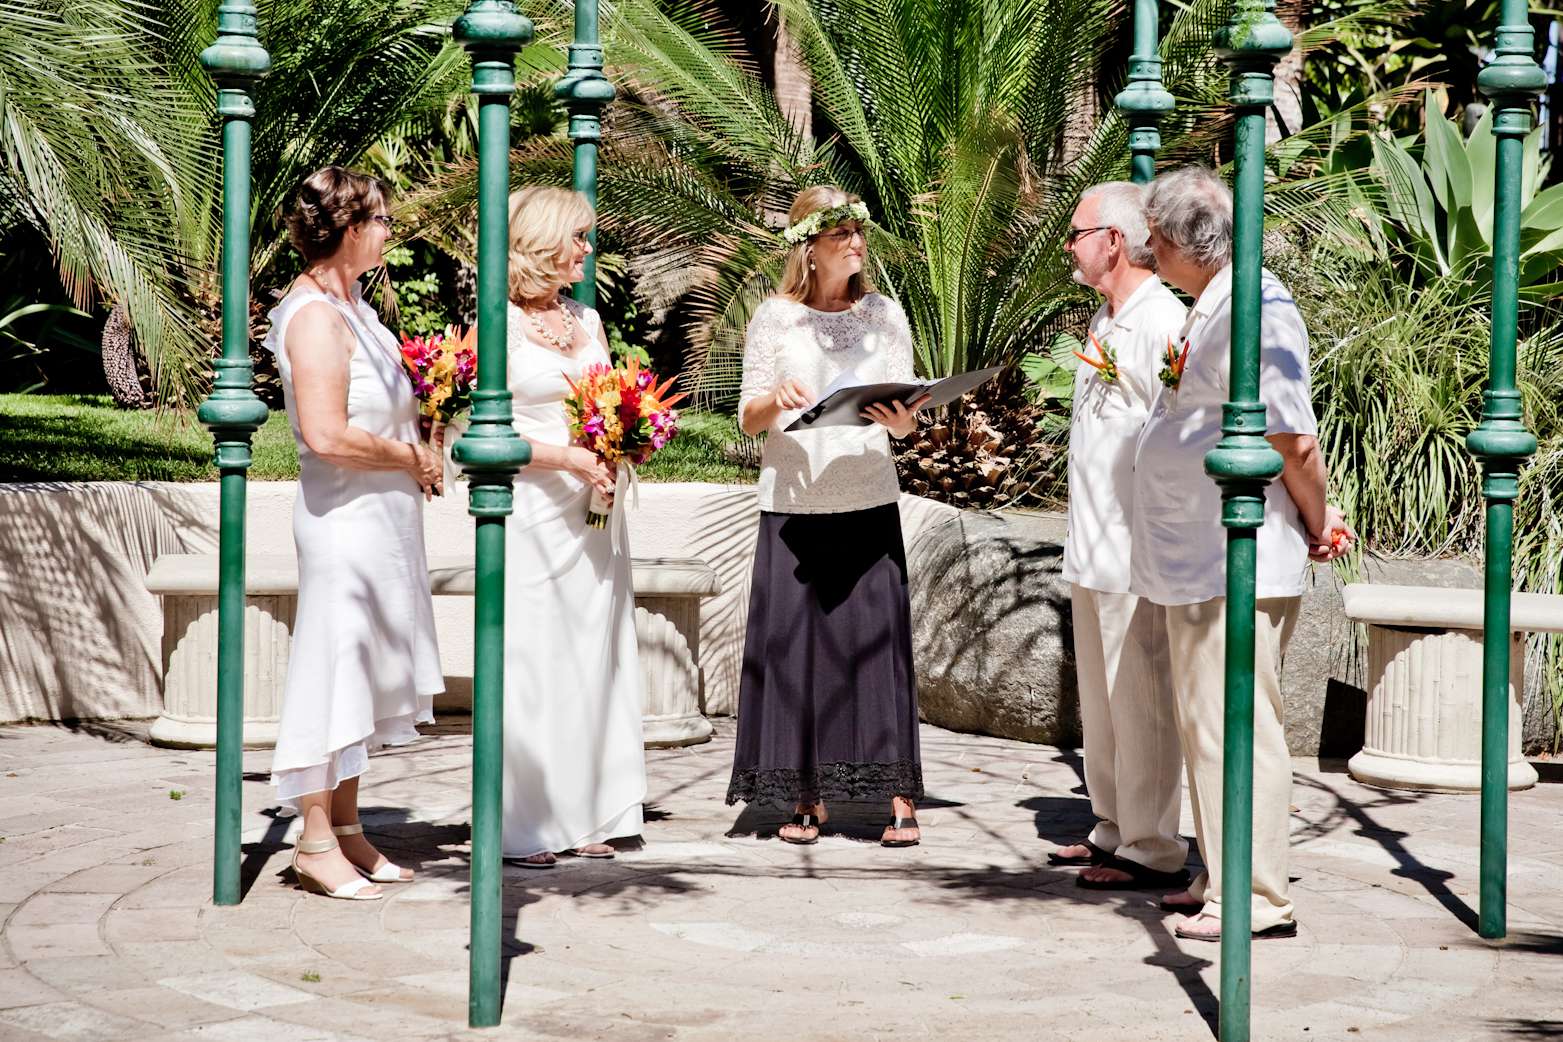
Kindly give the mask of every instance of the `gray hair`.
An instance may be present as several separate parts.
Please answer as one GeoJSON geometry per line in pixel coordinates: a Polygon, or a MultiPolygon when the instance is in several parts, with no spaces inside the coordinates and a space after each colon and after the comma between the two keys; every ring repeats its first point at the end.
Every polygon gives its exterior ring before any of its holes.
{"type": "Polygon", "coordinates": [[[1098,200],[1097,221],[1100,225],[1117,229],[1123,237],[1129,262],[1136,267],[1150,269],[1155,267],[1154,256],[1148,245],[1148,231],[1144,208],[1144,188],[1131,182],[1115,181],[1097,185],[1082,193],[1081,202],[1093,199],[1098,200]]]}
{"type": "Polygon", "coordinates": [[[1151,182],[1146,192],[1144,209],[1146,221],[1154,228],[1159,236],[1201,269],[1208,271],[1219,269],[1231,261],[1233,232],[1233,198],[1230,189],[1209,168],[1188,166],[1160,175],[1151,182]]]}

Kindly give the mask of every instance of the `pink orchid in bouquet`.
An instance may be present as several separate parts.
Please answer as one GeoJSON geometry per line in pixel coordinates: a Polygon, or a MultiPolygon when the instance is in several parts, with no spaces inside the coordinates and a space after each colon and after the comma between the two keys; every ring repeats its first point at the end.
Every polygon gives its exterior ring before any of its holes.
{"type": "Polygon", "coordinates": [[[460,331],[448,325],[443,331],[423,336],[403,336],[400,349],[402,360],[420,403],[420,415],[439,425],[448,424],[455,415],[470,407],[477,369],[477,359],[475,347],[476,326],[460,331]]]}

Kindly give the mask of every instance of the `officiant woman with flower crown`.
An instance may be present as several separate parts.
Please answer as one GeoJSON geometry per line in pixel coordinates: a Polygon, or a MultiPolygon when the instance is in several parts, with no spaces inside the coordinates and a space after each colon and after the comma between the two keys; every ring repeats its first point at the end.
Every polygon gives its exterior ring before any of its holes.
{"type": "Polygon", "coordinates": [[[913,381],[912,335],[901,305],[873,290],[866,270],[868,209],[858,198],[833,187],[816,185],[801,192],[791,207],[785,238],[789,246],[779,291],[760,306],[748,325],[739,404],[740,425],[751,436],[765,435],[758,490],[761,511],[740,688],[736,752],[727,800],[793,804],[794,816],[779,838],[798,845],[817,842],[831,800],[889,801],[891,814],[880,841],[887,847],[913,846],[920,840],[914,805],[923,792],[905,555],[898,509],[900,491],[889,439],[907,437],[916,427],[915,409],[898,402],[867,406],[864,426],[830,426],[786,432],[829,384],[846,374],[859,383],[913,381]]]}

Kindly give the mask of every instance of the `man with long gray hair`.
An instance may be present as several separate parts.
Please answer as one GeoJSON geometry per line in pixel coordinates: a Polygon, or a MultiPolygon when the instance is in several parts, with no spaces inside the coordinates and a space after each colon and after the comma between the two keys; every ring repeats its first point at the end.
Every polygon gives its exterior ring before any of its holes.
{"type": "Polygon", "coordinates": [[[1091,889],[1171,889],[1187,885],[1187,843],[1179,835],[1181,753],[1175,724],[1163,608],[1129,593],[1134,446],[1158,390],[1157,369],[1166,345],[1183,324],[1185,307],[1153,272],[1140,186],[1118,181],[1088,189],[1077,206],[1065,244],[1075,263],[1074,279],[1100,293],[1103,302],[1093,318],[1074,386],[1068,464],[1069,506],[1063,575],[1070,584],[1077,675],[1085,745],[1085,776],[1094,814],[1100,819],[1087,838],[1051,854],[1052,864],[1086,864],[1076,883],[1091,889]]]}
{"type": "MultiPolygon", "coordinates": [[[[1204,872],[1187,891],[1163,898],[1163,908],[1187,912],[1175,932],[1187,939],[1218,940],[1221,928],[1221,862],[1224,714],[1226,547],[1220,488],[1204,473],[1204,456],[1222,438],[1223,405],[1230,396],[1233,213],[1231,191],[1211,171],[1186,167],[1157,177],[1146,193],[1145,213],[1160,276],[1195,299],[1136,449],[1131,584],[1134,592],[1165,607],[1175,700],[1204,872]]],[[[1266,438],[1284,459],[1284,471],[1266,489],[1263,527],[1257,533],[1254,681],[1253,820],[1251,927],[1254,937],[1294,937],[1297,929],[1288,887],[1288,846],[1291,763],[1284,733],[1279,665],[1296,622],[1311,560],[1325,562],[1346,553],[1355,537],[1339,510],[1326,503],[1326,472],[1311,401],[1308,336],[1299,310],[1288,292],[1268,270],[1262,274],[1260,398],[1265,407],[1266,438]]]]}

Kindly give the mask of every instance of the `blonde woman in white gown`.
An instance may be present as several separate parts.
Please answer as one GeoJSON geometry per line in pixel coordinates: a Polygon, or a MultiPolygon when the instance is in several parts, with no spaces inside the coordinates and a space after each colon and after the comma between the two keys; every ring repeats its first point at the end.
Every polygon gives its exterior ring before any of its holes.
{"type": "Polygon", "coordinates": [[[536,186],[510,196],[510,305],[508,309],[508,371],[517,431],[532,444],[532,459],[515,480],[515,509],[507,524],[507,565],[503,817],[503,854],[529,868],[552,868],[558,854],[611,858],[615,849],[606,841],[640,834],[646,786],[629,550],[621,511],[614,511],[609,530],[587,527],[588,500],[594,488],[611,495],[615,478],[594,452],[572,444],[563,402],[573,381],[593,364],[610,364],[599,315],[561,294],[567,286],[581,279],[594,213],[583,194],[536,186]]]}
{"type": "Polygon", "coordinates": [[[275,354],[300,458],[300,480],[293,520],[299,575],[298,607],[271,778],[281,802],[295,806],[304,820],[292,866],[305,890],[359,901],[384,896],[375,883],[407,882],[413,874],[390,863],[365,837],[358,816],[358,783],[373,749],[415,740],[417,722],[432,721],[432,699],[443,687],[422,529],[422,500],[440,490],[440,459],[420,443],[416,399],[401,364],[397,341],[361,296],[358,278],[379,265],[391,225],[384,186],[372,177],[329,166],[303,180],[286,217],[290,237],[306,268],[271,314],[266,346],[275,354]]]}

